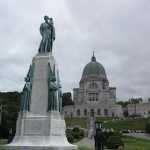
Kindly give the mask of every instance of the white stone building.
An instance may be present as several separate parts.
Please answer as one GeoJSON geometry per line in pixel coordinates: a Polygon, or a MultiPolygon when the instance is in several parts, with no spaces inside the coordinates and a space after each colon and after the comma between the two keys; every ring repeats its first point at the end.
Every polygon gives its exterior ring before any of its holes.
{"type": "Polygon", "coordinates": [[[136,115],[143,117],[149,117],[150,115],[150,102],[146,102],[144,103],[132,104],[128,104],[127,106],[128,114],[129,116],[136,115]]]}
{"type": "Polygon", "coordinates": [[[84,117],[95,116],[93,117],[107,116],[122,117],[123,113],[122,112],[122,108],[121,106],[116,104],[116,88],[114,87],[110,87],[109,84],[104,67],[98,62],[96,61],[96,57],[93,55],[90,62],[84,67],[81,79],[79,84],[79,88],[74,88],[73,91],[73,97],[74,105],[66,106],[64,108],[64,113],[65,117],[84,117]]]}

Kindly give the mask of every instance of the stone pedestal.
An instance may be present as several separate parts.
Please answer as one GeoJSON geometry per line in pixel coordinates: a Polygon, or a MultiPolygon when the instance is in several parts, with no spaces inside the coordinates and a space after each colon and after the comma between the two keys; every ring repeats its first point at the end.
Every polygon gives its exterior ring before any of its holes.
{"type": "Polygon", "coordinates": [[[34,64],[32,83],[32,90],[30,104],[30,110],[28,111],[21,111],[18,118],[17,123],[16,134],[11,144],[6,145],[11,149],[32,150],[36,149],[37,150],[73,150],[78,148],[74,145],[68,143],[65,132],[66,128],[65,122],[63,118],[58,110],[54,110],[48,111],[48,74],[48,63],[53,69],[55,65],[56,72],[58,69],[55,61],[53,56],[51,54],[47,53],[48,54],[41,54],[34,57],[32,63],[32,67],[34,64]]]}
{"type": "Polygon", "coordinates": [[[19,116],[17,122],[17,131],[12,143],[8,144],[7,147],[8,145],[10,149],[15,149],[17,146],[17,149],[26,149],[24,150],[31,149],[40,149],[38,150],[45,149],[54,149],[69,150],[73,150],[77,148],[76,146],[68,143],[65,132],[66,126],[65,127],[65,122],[62,116],[57,112],[53,111],[53,112],[46,114],[48,115],[42,116],[34,115],[30,113],[19,114],[19,116]]]}

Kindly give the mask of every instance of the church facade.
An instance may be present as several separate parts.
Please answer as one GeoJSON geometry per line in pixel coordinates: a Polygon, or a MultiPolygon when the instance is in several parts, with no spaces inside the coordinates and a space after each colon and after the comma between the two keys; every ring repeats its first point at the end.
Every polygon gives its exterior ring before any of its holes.
{"type": "Polygon", "coordinates": [[[97,63],[96,58],[93,53],[93,55],[90,62],[84,67],[81,79],[79,83],[79,88],[74,88],[73,91],[73,97],[74,105],[65,106],[64,109],[64,116],[67,117],[116,117],[122,117],[123,115],[121,106],[116,104],[116,88],[114,87],[110,87],[109,84],[104,67],[98,62],[97,63]]]}

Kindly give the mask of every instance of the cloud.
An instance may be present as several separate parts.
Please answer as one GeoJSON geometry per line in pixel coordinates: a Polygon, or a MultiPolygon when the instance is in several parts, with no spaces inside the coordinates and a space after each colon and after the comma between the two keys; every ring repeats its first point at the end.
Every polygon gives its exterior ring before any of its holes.
{"type": "Polygon", "coordinates": [[[104,0],[99,1],[99,0],[90,1],[86,0],[79,1],[69,0],[60,0],[51,1],[47,0],[43,1],[30,0],[24,1],[14,0],[10,1],[6,0],[1,0],[0,3],[0,47],[0,64],[1,68],[0,73],[0,90],[10,91],[11,90],[21,90],[25,81],[23,81],[33,57],[36,53],[41,39],[38,29],[43,19],[42,17],[46,14],[53,17],[56,30],[56,40],[54,44],[54,54],[59,65],[63,91],[71,91],[73,87],[78,87],[78,83],[81,77],[84,66],[89,62],[93,50],[95,51],[97,60],[104,65],[110,84],[117,87],[117,91],[118,99],[126,99],[130,97],[149,97],[150,81],[149,77],[150,73],[149,69],[150,65],[149,61],[150,51],[149,41],[150,37],[150,7],[150,2],[147,0],[122,0],[124,1],[116,0],[112,0],[108,1],[104,0]]]}

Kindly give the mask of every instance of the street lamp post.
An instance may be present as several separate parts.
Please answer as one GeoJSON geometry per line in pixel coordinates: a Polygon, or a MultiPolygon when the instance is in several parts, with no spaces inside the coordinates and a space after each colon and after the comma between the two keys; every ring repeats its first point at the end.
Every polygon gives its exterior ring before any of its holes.
{"type": "Polygon", "coordinates": [[[0,108],[0,126],[2,123],[2,109],[3,107],[1,103],[0,108]]]}
{"type": "Polygon", "coordinates": [[[102,122],[98,121],[95,121],[95,130],[96,130],[94,138],[95,140],[95,150],[104,150],[104,136],[102,130],[102,122]]]}

